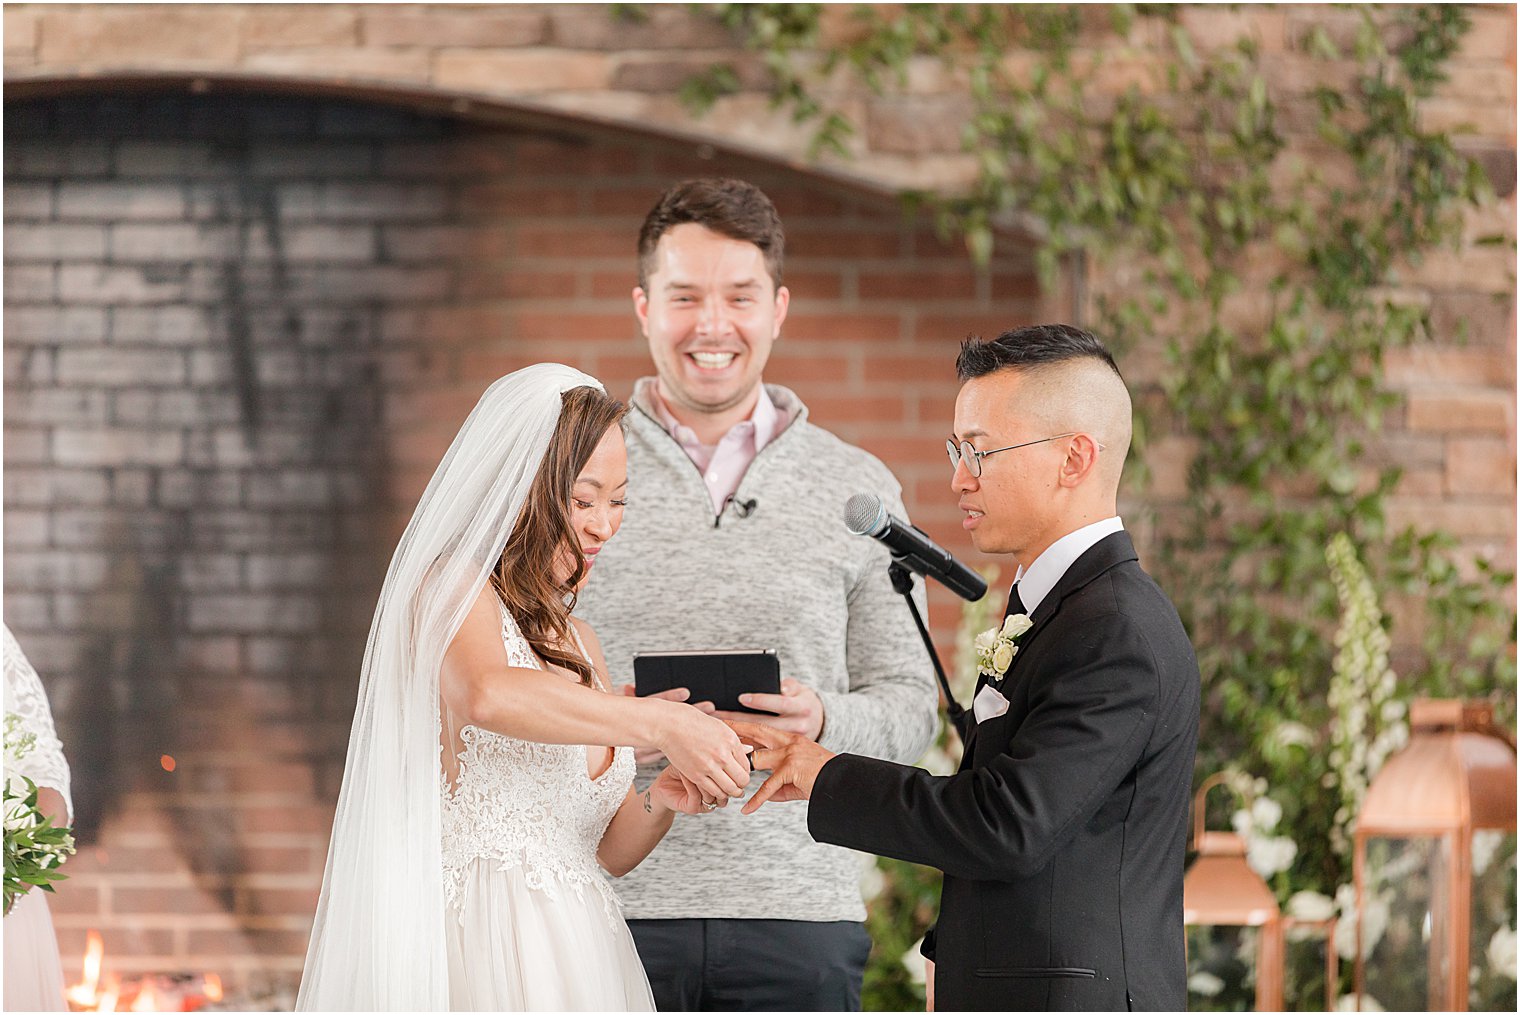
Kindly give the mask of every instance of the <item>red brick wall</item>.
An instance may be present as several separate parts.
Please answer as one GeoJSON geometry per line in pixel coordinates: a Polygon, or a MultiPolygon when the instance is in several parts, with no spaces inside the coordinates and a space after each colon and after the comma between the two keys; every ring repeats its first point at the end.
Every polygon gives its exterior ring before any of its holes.
{"type": "MultiPolygon", "coordinates": [[[[768,164],[713,158],[699,146],[473,124],[334,100],[122,95],[9,103],[5,126],[5,617],[46,677],[72,764],[85,846],[55,902],[66,962],[76,970],[87,928],[103,928],[117,970],[218,969],[244,996],[290,990],[296,980],[318,885],[365,632],[384,565],[416,495],[478,393],[499,374],[547,357],[584,367],[622,396],[649,366],[629,307],[636,225],[662,188],[683,176],[728,172],[752,179],[773,195],[787,224],[793,313],[767,377],[798,389],[817,421],[882,456],[902,480],[914,520],[973,561],[954,514],[941,442],[955,392],[950,363],[962,335],[1068,315],[1066,300],[1039,294],[1024,240],[1010,236],[989,273],[972,272],[959,248],[904,220],[894,202],[768,164]]],[[[1449,262],[1433,256],[1407,284],[1431,309],[1436,341],[1388,356],[1390,383],[1409,397],[1374,452],[1406,466],[1392,510],[1399,521],[1428,519],[1462,536],[1466,552],[1514,564],[1514,333],[1509,254],[1480,253],[1449,262]],[[1467,342],[1454,341],[1459,318],[1471,324],[1467,342]]],[[[1122,509],[1145,543],[1149,521],[1182,498],[1186,439],[1153,433],[1153,487],[1122,509]]],[[[1161,339],[1123,355],[1131,380],[1155,397],[1161,339]]],[[[936,589],[930,613],[947,658],[956,601],[936,589]]]]}
{"type": "MultiPolygon", "coordinates": [[[[941,442],[955,391],[951,362],[961,336],[1043,318],[1029,257],[1013,244],[988,274],[973,273],[960,250],[905,222],[896,205],[769,166],[704,159],[688,147],[539,135],[332,101],[120,96],[11,103],[5,122],[5,616],[47,680],[72,765],[85,845],[54,905],[67,965],[76,971],[87,928],[102,928],[116,970],[220,970],[236,991],[261,995],[295,984],[321,873],[363,640],[384,566],[416,495],[479,392],[498,375],[544,358],[577,364],[624,396],[649,365],[630,308],[636,226],[663,187],[690,174],[739,173],[771,193],[787,223],[793,312],[767,377],[796,388],[820,423],[880,454],[900,475],[916,519],[961,548],[941,442]]],[[[934,614],[942,629],[955,621],[953,600],[936,592],[934,614]]]]}
{"type": "MultiPolygon", "coordinates": [[[[364,630],[392,539],[438,454],[486,382],[520,363],[553,356],[600,374],[618,394],[646,367],[628,304],[635,225],[660,188],[679,176],[720,171],[748,175],[772,191],[789,225],[794,315],[769,376],[799,388],[820,422],[880,453],[903,479],[915,519],[960,551],[938,441],[949,415],[953,345],[966,332],[1067,315],[1065,299],[1040,301],[1019,244],[986,276],[899,216],[894,204],[772,166],[705,159],[697,146],[484,128],[335,102],[113,97],[7,104],[5,159],[5,614],[47,678],[76,772],[76,795],[90,842],[57,900],[66,955],[75,963],[86,927],[106,927],[118,968],[218,967],[254,993],[293,982],[318,879],[364,630]]],[[[289,92],[315,81],[430,91],[442,103],[536,105],[636,127],[653,125],[802,160],[810,131],[769,106],[763,73],[728,33],[687,5],[652,5],[642,26],[616,20],[605,5],[153,5],[4,5],[6,94],[134,75],[201,75],[212,90],[251,76],[289,92]],[[735,56],[743,89],[696,120],[674,96],[693,68],[735,56]]],[[[1494,178],[1500,199],[1472,212],[1462,248],[1435,253],[1397,279],[1397,296],[1430,309],[1433,341],[1387,356],[1390,384],[1407,397],[1368,458],[1404,466],[1390,518],[1455,531],[1466,555],[1513,567],[1515,552],[1514,251],[1475,240],[1513,227],[1515,9],[1478,4],[1449,81],[1420,107],[1427,127],[1450,128],[1494,178]]],[[[914,57],[904,94],[874,95],[844,81],[837,97],[860,117],[859,151],[839,171],[880,186],[951,187],[975,166],[956,129],[969,111],[962,83],[931,56],[914,57]]],[[[1350,67],[1307,61],[1300,44],[1318,26],[1350,46],[1359,14],[1322,7],[1183,5],[1178,24],[1202,50],[1255,38],[1294,152],[1312,159],[1316,142],[1294,111],[1311,79],[1344,85],[1350,67]]],[[[1152,488],[1122,508],[1142,540],[1185,494],[1186,437],[1151,434],[1152,488]]],[[[1106,39],[1093,101],[1163,87],[1164,40],[1137,37],[1119,54],[1106,39]]],[[[1123,355],[1128,375],[1155,399],[1161,340],[1123,355]]],[[[823,50],[850,39],[850,11],[838,6],[824,19],[823,50]]],[[[956,616],[953,600],[936,591],[931,618],[943,635],[956,616]]]]}

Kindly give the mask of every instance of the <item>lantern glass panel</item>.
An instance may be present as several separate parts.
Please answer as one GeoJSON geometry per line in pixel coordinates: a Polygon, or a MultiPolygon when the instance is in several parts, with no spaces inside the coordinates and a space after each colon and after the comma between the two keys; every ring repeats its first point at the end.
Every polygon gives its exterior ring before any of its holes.
{"type": "Polygon", "coordinates": [[[1284,1003],[1286,1011],[1327,1011],[1327,988],[1332,995],[1339,995],[1334,985],[1327,983],[1332,977],[1329,968],[1332,963],[1330,952],[1333,948],[1333,924],[1329,921],[1290,927],[1285,935],[1284,1003]]]}
{"type": "Polygon", "coordinates": [[[1187,927],[1188,1011],[1238,1012],[1253,1010],[1255,1005],[1256,971],[1259,937],[1258,928],[1228,925],[1195,925],[1187,927]]]}
{"type": "Polygon", "coordinates": [[[1516,1001],[1516,834],[1508,831],[1477,829],[1472,836],[1472,932],[1470,949],[1469,1008],[1475,1011],[1514,1011],[1516,1001]]]}
{"type": "Polygon", "coordinates": [[[1368,838],[1366,844],[1364,903],[1360,914],[1362,951],[1365,958],[1365,993],[1384,1010],[1426,1011],[1444,1009],[1444,1004],[1432,1005],[1432,999],[1445,997],[1450,932],[1446,918],[1449,902],[1450,837],[1368,838]]]}

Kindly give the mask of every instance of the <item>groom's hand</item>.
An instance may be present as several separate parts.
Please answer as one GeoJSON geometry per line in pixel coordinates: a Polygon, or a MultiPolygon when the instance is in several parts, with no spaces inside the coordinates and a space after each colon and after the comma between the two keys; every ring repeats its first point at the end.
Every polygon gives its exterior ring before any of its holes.
{"type": "Polygon", "coordinates": [[[787,678],[781,682],[781,694],[748,693],[738,696],[744,706],[776,714],[772,716],[743,712],[713,711],[716,717],[731,723],[737,722],[765,725],[785,732],[799,734],[814,742],[820,737],[824,721],[824,707],[821,699],[815,691],[795,679],[787,678]]]}
{"type": "Polygon", "coordinates": [[[768,726],[746,721],[729,721],[729,725],[740,737],[741,741],[755,747],[751,760],[755,770],[770,770],[771,775],[742,808],[743,814],[752,814],[767,801],[783,802],[809,799],[818,772],[835,755],[811,740],[799,734],[791,734],[768,726]]]}

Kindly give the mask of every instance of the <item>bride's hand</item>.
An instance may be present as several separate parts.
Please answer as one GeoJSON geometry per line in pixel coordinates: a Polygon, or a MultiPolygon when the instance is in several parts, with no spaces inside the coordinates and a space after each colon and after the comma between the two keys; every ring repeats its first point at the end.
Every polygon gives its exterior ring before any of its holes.
{"type": "MultiPolygon", "coordinates": [[[[635,760],[640,766],[656,764],[666,760],[664,754],[657,748],[635,748],[635,760]]],[[[690,690],[684,687],[671,689],[649,695],[648,697],[657,698],[679,702],[686,702],[690,696],[690,690]]],[[[616,691],[626,697],[637,697],[635,687],[632,683],[615,686],[616,691]]],[[[690,703],[695,707],[709,715],[716,710],[711,702],[704,701],[690,703]]]]}
{"type": "MultiPolygon", "coordinates": [[[[701,791],[673,767],[666,767],[650,786],[650,791],[655,800],[670,810],[686,814],[698,814],[705,813],[716,808],[705,804],[701,791]]],[[[717,806],[726,805],[727,801],[725,796],[717,806]]]]}
{"type": "Polygon", "coordinates": [[[742,796],[749,783],[751,772],[747,748],[727,725],[691,706],[672,703],[665,710],[657,747],[668,757],[671,766],[695,786],[705,799],[714,801],[742,796]]]}

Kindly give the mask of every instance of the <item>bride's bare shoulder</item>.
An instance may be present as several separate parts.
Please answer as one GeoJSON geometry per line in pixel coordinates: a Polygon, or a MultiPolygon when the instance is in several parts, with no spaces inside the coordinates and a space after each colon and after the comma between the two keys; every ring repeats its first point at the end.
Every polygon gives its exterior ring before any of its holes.
{"type": "Polygon", "coordinates": [[[599,640],[592,626],[583,619],[572,615],[570,619],[581,639],[584,645],[593,665],[610,687],[611,683],[603,650],[599,640]]]}
{"type": "Polygon", "coordinates": [[[473,600],[452,640],[451,649],[474,649],[469,654],[485,653],[494,663],[496,655],[503,652],[503,613],[501,600],[489,583],[473,595],[473,600]]]}
{"type": "Polygon", "coordinates": [[[574,627],[588,647],[600,651],[600,644],[596,634],[589,622],[572,614],[570,619],[574,627]]]}

